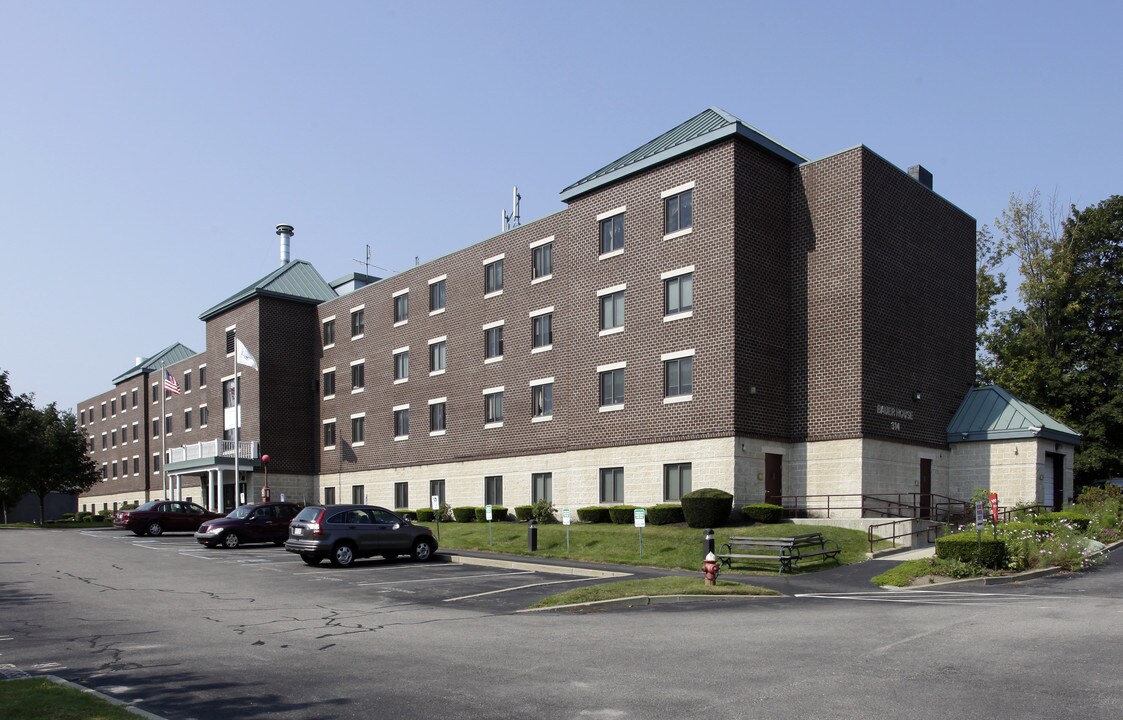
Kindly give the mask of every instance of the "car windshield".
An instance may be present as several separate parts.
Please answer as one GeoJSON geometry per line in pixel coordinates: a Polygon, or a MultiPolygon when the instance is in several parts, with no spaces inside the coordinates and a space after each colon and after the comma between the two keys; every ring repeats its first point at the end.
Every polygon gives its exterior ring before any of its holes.
{"type": "Polygon", "coordinates": [[[241,519],[248,517],[255,507],[252,505],[245,505],[237,508],[227,515],[228,518],[241,519]]]}
{"type": "Polygon", "coordinates": [[[162,501],[150,501],[138,506],[137,510],[154,510],[158,508],[161,502],[162,501]]]}

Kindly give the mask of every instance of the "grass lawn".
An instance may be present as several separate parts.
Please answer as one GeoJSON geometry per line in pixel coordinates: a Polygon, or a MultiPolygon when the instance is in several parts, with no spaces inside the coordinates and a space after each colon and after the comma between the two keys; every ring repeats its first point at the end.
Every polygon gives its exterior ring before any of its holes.
{"type": "Polygon", "coordinates": [[[60,685],[43,678],[0,680],[0,718],[9,718],[23,720],[136,720],[137,716],[122,708],[109,703],[91,694],[60,685]]]}
{"type": "MultiPolygon", "coordinates": [[[[703,531],[681,524],[644,527],[643,532],[643,556],[640,555],[639,529],[631,525],[577,523],[569,526],[569,550],[566,544],[566,527],[560,524],[538,525],[538,552],[527,551],[527,527],[526,523],[492,522],[492,541],[489,545],[488,523],[469,523],[441,522],[439,544],[442,549],[490,551],[508,554],[679,569],[697,571],[701,568],[703,531]]],[[[779,524],[752,524],[748,525],[731,525],[715,529],[715,550],[733,534],[766,537],[781,537],[810,532],[822,532],[824,537],[836,540],[842,550],[839,557],[840,565],[865,560],[868,544],[865,532],[826,526],[779,524]]],[[[734,563],[733,571],[723,567],[723,573],[774,574],[778,571],[777,562],[750,565],[743,561],[734,563]]],[[[795,569],[796,574],[835,566],[834,562],[816,563],[795,569]]],[[[428,527],[437,532],[436,523],[419,523],[428,527]]]]}
{"type": "Polygon", "coordinates": [[[715,586],[707,586],[702,578],[675,576],[642,580],[620,581],[579,588],[546,598],[530,607],[550,607],[554,606],[640,596],[692,595],[779,596],[777,591],[742,583],[718,580],[715,586]]]}

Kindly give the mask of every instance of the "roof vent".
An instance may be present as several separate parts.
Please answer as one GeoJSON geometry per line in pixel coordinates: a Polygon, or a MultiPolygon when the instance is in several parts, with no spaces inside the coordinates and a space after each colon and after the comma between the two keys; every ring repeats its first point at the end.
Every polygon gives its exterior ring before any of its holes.
{"type": "Polygon", "coordinates": [[[280,246],[280,264],[282,267],[290,262],[290,244],[291,238],[294,233],[294,229],[291,225],[281,224],[276,226],[276,233],[281,237],[280,246]]]}
{"type": "Polygon", "coordinates": [[[931,190],[933,189],[933,178],[932,173],[920,165],[916,165],[909,167],[908,174],[915,180],[927,188],[931,190]]]}

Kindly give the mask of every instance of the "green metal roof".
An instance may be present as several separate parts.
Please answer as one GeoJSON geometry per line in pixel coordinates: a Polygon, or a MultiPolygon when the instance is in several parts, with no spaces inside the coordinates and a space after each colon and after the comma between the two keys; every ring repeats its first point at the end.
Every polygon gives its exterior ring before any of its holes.
{"type": "Polygon", "coordinates": [[[112,380],[113,384],[116,385],[133,377],[151,372],[158,369],[162,365],[167,366],[199,354],[182,344],[178,342],[143,360],[138,364],[112,380]]]}
{"type": "Polygon", "coordinates": [[[202,313],[199,317],[204,321],[255,297],[264,296],[278,297],[307,303],[318,304],[339,296],[311,264],[305,261],[297,260],[285,264],[253,284],[202,313]]]}
{"type": "Polygon", "coordinates": [[[714,142],[737,135],[794,164],[805,163],[807,159],[774,141],[734,116],[716,108],[710,108],[562,190],[560,199],[566,202],[592,190],[687,153],[714,142]]]}
{"type": "Polygon", "coordinates": [[[1041,438],[1076,445],[1080,444],[1080,433],[998,386],[991,385],[973,389],[969,391],[948,426],[947,439],[949,443],[1001,439],[1041,438]]]}

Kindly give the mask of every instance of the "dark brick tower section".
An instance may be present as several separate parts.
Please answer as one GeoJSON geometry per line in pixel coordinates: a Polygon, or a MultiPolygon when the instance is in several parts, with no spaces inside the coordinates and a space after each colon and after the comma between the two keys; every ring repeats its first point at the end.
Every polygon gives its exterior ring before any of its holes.
{"type": "Polygon", "coordinates": [[[243,410],[251,408],[260,428],[261,453],[270,455],[269,469],[274,472],[306,475],[316,473],[319,450],[319,405],[317,391],[319,352],[319,331],[316,305],[263,297],[258,302],[258,336],[252,345],[242,336],[259,363],[260,372],[242,366],[243,389],[256,377],[260,405],[248,406],[243,399],[243,410]]]}

